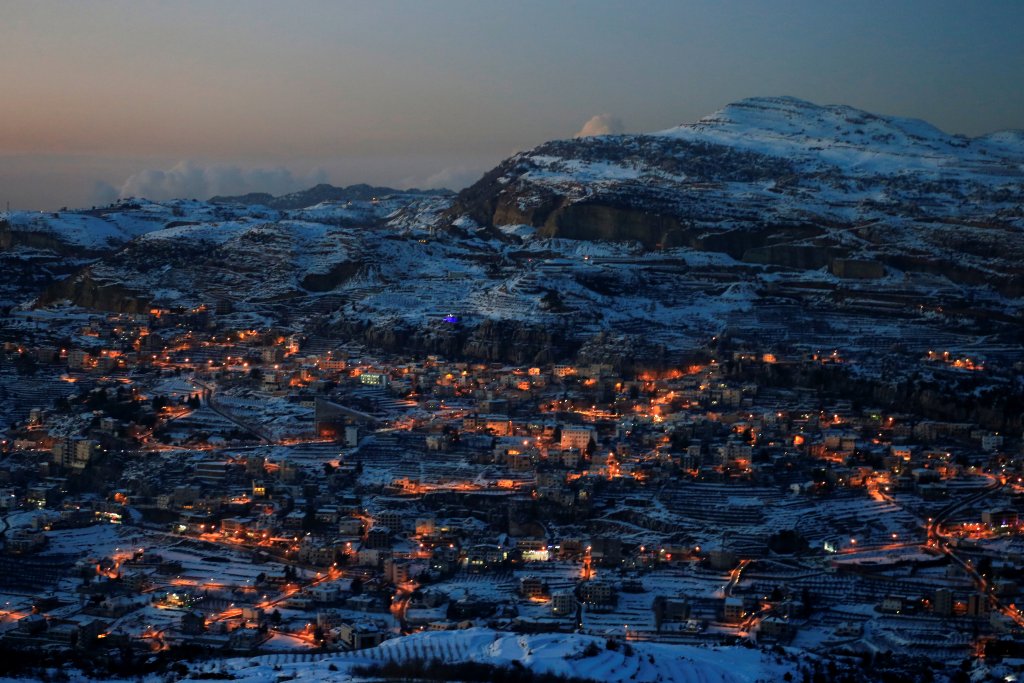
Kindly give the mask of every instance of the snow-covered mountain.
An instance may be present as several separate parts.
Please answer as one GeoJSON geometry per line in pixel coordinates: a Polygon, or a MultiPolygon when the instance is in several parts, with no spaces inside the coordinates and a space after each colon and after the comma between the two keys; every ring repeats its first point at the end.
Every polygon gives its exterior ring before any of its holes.
{"type": "Polygon", "coordinates": [[[602,136],[550,142],[508,159],[459,196],[450,217],[466,216],[485,227],[527,223],[544,235],[584,239],[637,239],[649,248],[680,246],[723,252],[743,261],[801,267],[826,267],[836,258],[876,260],[896,268],[935,271],[965,282],[987,279],[1004,292],[1023,293],[1020,265],[1024,253],[1024,131],[1009,131],[972,139],[948,135],[921,121],[879,116],[843,106],[819,106],[792,98],[754,98],[735,103],[699,121],[649,135],[602,136]]]}
{"type": "Polygon", "coordinates": [[[1024,296],[1024,134],[1009,131],[972,139],[946,135],[923,122],[883,117],[840,106],[823,107],[789,98],[761,98],[741,101],[697,122],[648,135],[605,136],[549,142],[505,161],[457,196],[400,193],[368,200],[323,201],[300,208],[272,208],[260,204],[127,200],[95,211],[0,215],[0,260],[17,278],[4,284],[8,303],[70,301],[79,305],[119,311],[208,304],[248,325],[279,325],[356,338],[384,348],[529,362],[574,354],[662,359],[724,334],[760,345],[783,343],[865,349],[969,345],[978,338],[1019,341],[1024,296]]]}

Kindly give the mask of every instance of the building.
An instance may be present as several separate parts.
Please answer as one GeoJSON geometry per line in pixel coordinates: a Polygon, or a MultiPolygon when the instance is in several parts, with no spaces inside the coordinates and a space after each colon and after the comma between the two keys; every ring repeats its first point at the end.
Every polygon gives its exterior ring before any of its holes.
{"type": "Polygon", "coordinates": [[[585,451],[590,447],[591,443],[596,443],[596,433],[592,427],[567,426],[562,428],[561,434],[560,445],[561,449],[577,449],[581,451],[585,451]]]}
{"type": "Polygon", "coordinates": [[[547,591],[547,587],[544,581],[538,577],[532,576],[521,578],[520,585],[520,594],[528,598],[539,598],[544,596],[547,591]]]}
{"type": "Polygon", "coordinates": [[[554,594],[551,601],[551,608],[552,614],[560,616],[571,615],[575,615],[579,603],[575,595],[570,591],[561,591],[554,594]]]}
{"type": "Polygon", "coordinates": [[[762,619],[758,627],[758,638],[782,641],[788,641],[795,635],[796,629],[794,624],[787,619],[775,616],[769,616],[762,619]]]}
{"type": "Polygon", "coordinates": [[[343,623],[337,628],[337,639],[350,650],[358,650],[379,646],[386,638],[385,631],[373,624],[365,622],[343,623]]]}
{"type": "Polygon", "coordinates": [[[613,587],[608,583],[601,581],[586,581],[579,586],[578,591],[580,600],[586,604],[607,606],[616,604],[616,596],[613,587]]]}
{"type": "Polygon", "coordinates": [[[981,618],[988,614],[988,598],[983,594],[974,593],[968,596],[967,607],[967,617],[981,618]]]}
{"type": "Polygon", "coordinates": [[[939,616],[949,617],[953,615],[953,608],[954,602],[952,593],[949,589],[943,588],[935,590],[933,608],[933,613],[939,616]]]}
{"type": "Polygon", "coordinates": [[[725,599],[723,605],[723,620],[730,623],[737,623],[743,620],[746,614],[744,607],[743,599],[731,597],[725,599]]]}

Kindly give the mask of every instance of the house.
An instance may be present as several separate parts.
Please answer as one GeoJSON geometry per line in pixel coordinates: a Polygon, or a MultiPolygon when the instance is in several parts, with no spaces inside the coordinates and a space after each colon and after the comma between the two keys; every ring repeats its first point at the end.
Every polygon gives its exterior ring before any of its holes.
{"type": "Polygon", "coordinates": [[[611,584],[601,581],[584,581],[578,588],[579,597],[582,602],[593,605],[608,606],[614,605],[617,599],[615,592],[611,584]]]}
{"type": "Polygon", "coordinates": [[[896,596],[886,596],[878,606],[878,610],[884,613],[897,614],[901,612],[904,608],[904,601],[902,597],[896,596]]]}
{"type": "Polygon", "coordinates": [[[730,623],[737,623],[743,620],[746,615],[743,600],[739,598],[731,597],[725,599],[723,603],[723,620],[730,623]]]}
{"type": "Polygon", "coordinates": [[[544,581],[538,577],[532,576],[521,578],[520,585],[520,594],[528,598],[532,598],[543,597],[547,591],[547,587],[544,581]]]}
{"type": "Polygon", "coordinates": [[[183,633],[189,635],[197,635],[205,632],[205,619],[202,614],[195,611],[188,611],[180,618],[180,626],[183,633]]]}
{"type": "Polygon", "coordinates": [[[669,598],[664,600],[664,620],[682,622],[691,618],[692,614],[692,606],[688,598],[669,598]]]}
{"type": "Polygon", "coordinates": [[[781,641],[788,641],[795,635],[796,631],[795,625],[787,619],[776,616],[768,616],[761,620],[757,631],[759,640],[766,639],[781,641]]]}
{"type": "Polygon", "coordinates": [[[576,596],[570,591],[561,591],[554,594],[551,601],[551,608],[552,614],[560,616],[569,615],[573,615],[577,612],[578,602],[576,596]]]}
{"type": "Polygon", "coordinates": [[[338,641],[351,650],[359,650],[378,646],[386,639],[387,635],[386,631],[374,623],[362,621],[351,623],[343,623],[335,629],[338,641]]]}
{"type": "Polygon", "coordinates": [[[602,565],[614,566],[620,564],[622,560],[622,542],[620,539],[611,537],[594,537],[591,542],[591,557],[595,563],[602,565]]]}
{"type": "Polygon", "coordinates": [[[248,651],[254,649],[270,638],[269,632],[254,628],[243,627],[235,630],[230,634],[228,641],[228,648],[237,651],[248,651]]]}

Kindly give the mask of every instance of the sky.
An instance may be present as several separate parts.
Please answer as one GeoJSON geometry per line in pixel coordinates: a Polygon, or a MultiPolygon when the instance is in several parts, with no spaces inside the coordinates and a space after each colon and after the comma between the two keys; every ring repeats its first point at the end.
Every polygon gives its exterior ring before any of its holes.
{"type": "Polygon", "coordinates": [[[562,1],[420,0],[316,0],[114,1],[5,0],[0,25],[0,209],[45,209],[106,203],[120,195],[205,197],[251,191],[289,192],[320,182],[461,188],[514,152],[582,132],[650,132],[697,120],[731,102],[753,96],[791,95],[822,104],[846,104],[878,113],[925,119],[947,132],[971,135],[1024,126],[1024,44],[1024,1],[848,0],[841,2],[774,0],[562,1]]]}

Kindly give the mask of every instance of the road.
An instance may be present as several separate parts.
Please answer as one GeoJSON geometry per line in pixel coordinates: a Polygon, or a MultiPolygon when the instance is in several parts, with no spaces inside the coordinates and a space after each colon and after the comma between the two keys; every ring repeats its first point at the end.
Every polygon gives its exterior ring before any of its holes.
{"type": "Polygon", "coordinates": [[[727,598],[731,596],[732,591],[738,583],[741,577],[743,570],[750,564],[751,560],[749,559],[743,559],[739,561],[739,565],[730,571],[730,578],[727,584],[723,588],[723,596],[727,598]]]}
{"type": "Polygon", "coordinates": [[[990,606],[1012,620],[1018,626],[1024,628],[1024,616],[1015,608],[1003,603],[995,593],[995,589],[988,581],[986,577],[980,574],[970,560],[965,560],[956,553],[946,537],[941,534],[941,524],[954,513],[966,506],[974,503],[1002,489],[1006,484],[995,479],[992,484],[983,490],[944,508],[933,518],[929,519],[927,529],[927,539],[928,545],[936,547],[962,568],[972,580],[980,593],[986,596],[990,606]]]}
{"type": "Polygon", "coordinates": [[[210,410],[226,420],[234,424],[245,431],[253,434],[266,444],[270,444],[274,441],[268,437],[260,428],[250,424],[236,417],[228,411],[218,406],[215,401],[216,385],[211,386],[193,378],[188,380],[193,385],[203,390],[203,395],[210,410]]]}

